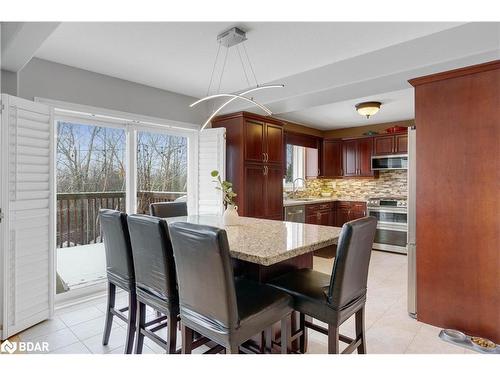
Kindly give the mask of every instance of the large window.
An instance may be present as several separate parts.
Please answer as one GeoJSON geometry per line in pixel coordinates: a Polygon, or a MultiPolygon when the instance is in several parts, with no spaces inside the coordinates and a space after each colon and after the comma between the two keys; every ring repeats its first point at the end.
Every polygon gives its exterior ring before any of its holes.
{"type": "Polygon", "coordinates": [[[73,291],[93,285],[102,285],[106,279],[105,253],[98,215],[100,209],[106,208],[131,213],[148,214],[150,203],[179,200],[187,201],[191,175],[189,165],[190,159],[189,148],[196,132],[152,124],[138,125],[140,121],[120,121],[104,116],[87,116],[75,117],[57,116],[56,186],[57,190],[57,294],[73,291]]]}
{"type": "MultiPolygon", "coordinates": [[[[305,167],[306,163],[305,158],[305,147],[290,144],[286,144],[286,170],[285,181],[284,181],[286,190],[292,190],[292,183],[298,178],[305,179],[305,167]]],[[[301,180],[297,180],[295,187],[303,187],[305,183],[301,180]]]]}

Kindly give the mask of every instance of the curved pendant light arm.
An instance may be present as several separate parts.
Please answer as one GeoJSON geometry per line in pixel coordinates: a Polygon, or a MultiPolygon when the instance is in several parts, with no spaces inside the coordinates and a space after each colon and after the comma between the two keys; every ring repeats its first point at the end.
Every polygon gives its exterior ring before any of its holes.
{"type": "Polygon", "coordinates": [[[262,105],[259,103],[250,98],[245,97],[245,96],[234,94],[218,94],[210,96],[210,98],[204,98],[195,103],[191,104],[190,107],[192,107],[201,102],[207,100],[219,97],[230,97],[236,99],[241,99],[250,103],[260,108],[265,112],[271,115],[272,113],[266,106],[262,105]]]}
{"type": "Polygon", "coordinates": [[[245,91],[238,94],[216,94],[204,97],[195,102],[190,105],[190,107],[193,107],[202,102],[205,101],[215,98],[223,96],[230,96],[234,95],[240,97],[249,93],[252,92],[264,89],[273,88],[281,88],[285,86],[281,84],[276,84],[278,85],[264,85],[253,88],[245,91]]]}
{"type": "Polygon", "coordinates": [[[251,99],[242,96],[255,91],[263,89],[284,87],[284,84],[275,84],[273,85],[265,85],[259,86],[255,88],[247,90],[238,94],[217,94],[205,97],[191,104],[190,107],[192,107],[202,102],[216,97],[227,96],[232,97],[221,105],[218,109],[213,112],[203,125],[200,131],[202,131],[210,122],[222,109],[235,100],[239,98],[245,100],[252,102],[260,107],[270,115],[273,113],[266,107],[260,105],[251,99]]]}

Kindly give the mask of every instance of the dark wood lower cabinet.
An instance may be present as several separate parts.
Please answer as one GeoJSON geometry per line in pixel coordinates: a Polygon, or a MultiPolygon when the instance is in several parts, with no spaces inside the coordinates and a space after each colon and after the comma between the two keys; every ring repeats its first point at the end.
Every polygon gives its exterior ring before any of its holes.
{"type": "Polygon", "coordinates": [[[306,221],[304,221],[308,224],[312,224],[329,226],[333,225],[334,220],[333,219],[332,203],[323,203],[321,204],[314,204],[306,206],[306,221]]]}
{"type": "Polygon", "coordinates": [[[246,209],[243,215],[249,217],[261,218],[277,220],[282,220],[283,210],[282,187],[283,183],[282,170],[282,164],[277,164],[273,165],[269,164],[246,164],[244,170],[246,184],[245,205],[246,209]]]}
{"type": "Polygon", "coordinates": [[[265,199],[265,218],[269,219],[282,220],[283,216],[283,170],[281,164],[273,165],[266,165],[266,169],[265,199]]]}
{"type": "Polygon", "coordinates": [[[367,213],[366,208],[366,203],[364,202],[336,201],[334,205],[334,226],[340,227],[347,222],[366,216],[367,213]]]}
{"type": "Polygon", "coordinates": [[[252,165],[253,164],[244,166],[245,181],[252,181],[252,183],[246,183],[245,206],[246,209],[243,215],[258,218],[264,218],[266,214],[265,205],[266,205],[265,196],[265,186],[266,178],[263,165],[260,164],[252,165]]]}

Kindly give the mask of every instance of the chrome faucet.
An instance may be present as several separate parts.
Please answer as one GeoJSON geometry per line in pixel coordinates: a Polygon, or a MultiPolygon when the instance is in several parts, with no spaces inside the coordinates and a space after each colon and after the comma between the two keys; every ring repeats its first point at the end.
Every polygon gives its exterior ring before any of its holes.
{"type": "Polygon", "coordinates": [[[295,198],[298,186],[296,190],[295,184],[297,180],[302,180],[304,183],[304,187],[307,188],[307,181],[303,178],[296,178],[292,183],[292,197],[295,198]]]}

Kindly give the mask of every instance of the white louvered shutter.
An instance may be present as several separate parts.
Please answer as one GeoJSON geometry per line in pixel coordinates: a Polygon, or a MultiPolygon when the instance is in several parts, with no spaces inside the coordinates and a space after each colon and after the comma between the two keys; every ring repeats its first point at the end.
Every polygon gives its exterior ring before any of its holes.
{"type": "Polygon", "coordinates": [[[54,253],[55,249],[54,200],[54,135],[52,110],[46,105],[2,94],[1,99],[3,105],[1,127],[1,206],[4,217],[1,224],[2,236],[2,271],[1,275],[3,286],[2,337],[7,338],[52,316],[55,288],[54,253]]]}
{"type": "Polygon", "coordinates": [[[214,170],[218,170],[223,180],[225,177],[226,153],[225,128],[216,128],[212,129],[206,129],[200,132],[199,136],[198,169],[198,214],[222,214],[223,210],[223,206],[222,195],[220,191],[215,189],[216,186],[210,173],[214,170]]]}

